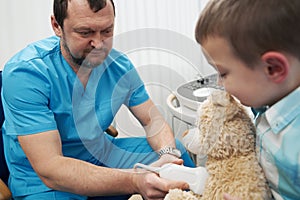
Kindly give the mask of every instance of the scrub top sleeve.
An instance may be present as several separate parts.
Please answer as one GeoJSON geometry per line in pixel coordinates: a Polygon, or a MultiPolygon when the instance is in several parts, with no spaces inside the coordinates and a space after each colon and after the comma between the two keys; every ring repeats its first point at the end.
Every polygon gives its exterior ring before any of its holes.
{"type": "Polygon", "coordinates": [[[141,104],[145,102],[149,99],[149,96],[146,90],[144,85],[141,86],[134,91],[131,96],[129,103],[129,107],[135,106],[141,104]]]}
{"type": "Polygon", "coordinates": [[[149,99],[149,96],[145,87],[144,83],[141,79],[138,73],[132,64],[132,68],[129,73],[129,79],[131,82],[131,90],[130,95],[129,102],[128,106],[130,107],[138,105],[142,103],[143,103],[149,99]]]}
{"type": "Polygon", "coordinates": [[[46,74],[42,72],[36,67],[24,62],[16,64],[19,66],[17,67],[11,68],[7,65],[8,69],[3,71],[3,77],[2,100],[6,119],[8,119],[4,124],[4,128],[7,135],[23,135],[37,133],[57,129],[53,114],[48,105],[51,88],[48,80],[46,74]]]}

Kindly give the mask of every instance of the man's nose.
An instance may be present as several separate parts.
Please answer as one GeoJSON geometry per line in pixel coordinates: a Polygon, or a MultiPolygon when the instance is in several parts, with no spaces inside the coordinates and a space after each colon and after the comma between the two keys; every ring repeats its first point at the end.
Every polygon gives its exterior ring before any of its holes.
{"type": "Polygon", "coordinates": [[[100,34],[102,33],[98,33],[94,35],[90,42],[91,46],[97,49],[98,49],[102,48],[104,41],[105,38],[100,34]]]}

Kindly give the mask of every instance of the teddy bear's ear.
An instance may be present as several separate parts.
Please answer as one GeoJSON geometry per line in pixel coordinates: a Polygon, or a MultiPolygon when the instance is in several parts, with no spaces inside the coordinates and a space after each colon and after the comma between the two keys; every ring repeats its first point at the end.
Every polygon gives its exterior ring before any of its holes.
{"type": "Polygon", "coordinates": [[[226,110],[226,117],[227,119],[231,119],[242,109],[240,104],[234,97],[229,94],[228,93],[229,102],[231,102],[227,105],[226,110]]]}
{"type": "Polygon", "coordinates": [[[213,104],[217,106],[221,106],[226,107],[230,102],[230,97],[229,93],[225,92],[227,91],[221,90],[215,90],[215,92],[214,90],[208,98],[209,98],[209,99],[213,104]]]}
{"type": "Polygon", "coordinates": [[[232,119],[240,110],[241,109],[239,103],[232,95],[227,92],[223,90],[217,90],[213,92],[212,92],[210,96],[208,97],[208,101],[210,101],[214,106],[214,111],[215,109],[214,115],[217,115],[213,117],[216,119],[222,117],[224,117],[224,121],[226,119],[232,119]]]}

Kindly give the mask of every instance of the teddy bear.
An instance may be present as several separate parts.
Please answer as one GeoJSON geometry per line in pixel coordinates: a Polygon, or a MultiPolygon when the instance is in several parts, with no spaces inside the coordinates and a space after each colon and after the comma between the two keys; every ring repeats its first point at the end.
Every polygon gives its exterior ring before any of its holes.
{"type": "Polygon", "coordinates": [[[263,200],[272,198],[263,171],[256,158],[255,137],[255,127],[249,113],[241,103],[230,94],[223,90],[217,90],[212,92],[202,104],[197,111],[198,117],[196,124],[196,129],[193,136],[186,137],[191,133],[187,132],[183,137],[183,143],[187,149],[196,154],[201,158],[205,158],[205,166],[209,174],[205,184],[205,188],[203,194],[199,195],[194,194],[190,191],[184,191],[177,189],[173,189],[166,195],[165,200],[176,200],[189,199],[194,200],[198,199],[205,200],[223,200],[224,192],[244,200],[263,200]],[[189,142],[184,142],[185,137],[194,139],[189,142]]]}

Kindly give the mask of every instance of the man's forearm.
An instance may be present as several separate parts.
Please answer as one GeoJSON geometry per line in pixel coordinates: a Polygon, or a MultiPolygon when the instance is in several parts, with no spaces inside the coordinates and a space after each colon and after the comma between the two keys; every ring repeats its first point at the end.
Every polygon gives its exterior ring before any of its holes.
{"type": "Polygon", "coordinates": [[[61,157],[54,161],[51,165],[47,167],[51,172],[46,172],[40,175],[44,183],[49,187],[55,190],[63,191],[82,195],[91,196],[109,195],[126,194],[130,194],[134,193],[136,189],[134,185],[132,179],[138,174],[128,171],[130,170],[112,169],[98,166],[79,160],[71,158],[61,157]]]}
{"type": "Polygon", "coordinates": [[[157,151],[166,146],[175,147],[175,141],[173,133],[171,129],[164,119],[160,118],[153,120],[152,124],[151,122],[151,127],[149,126],[145,127],[146,132],[147,134],[147,138],[149,143],[152,147],[153,149],[157,151]]]}

